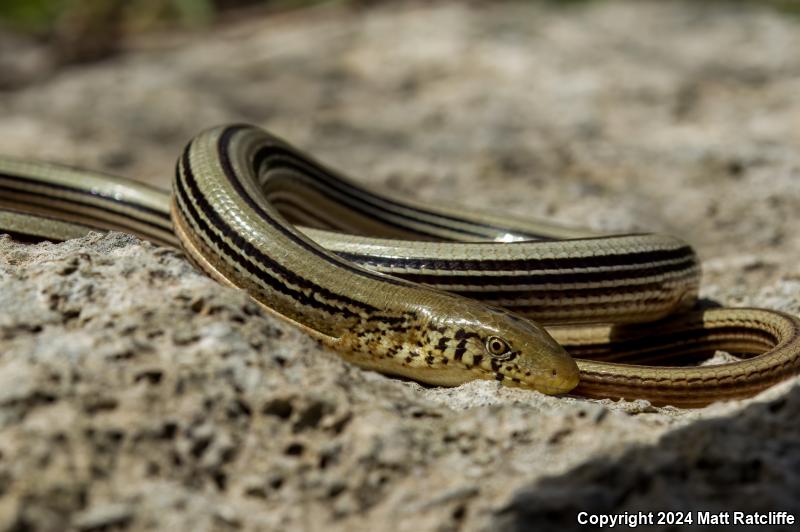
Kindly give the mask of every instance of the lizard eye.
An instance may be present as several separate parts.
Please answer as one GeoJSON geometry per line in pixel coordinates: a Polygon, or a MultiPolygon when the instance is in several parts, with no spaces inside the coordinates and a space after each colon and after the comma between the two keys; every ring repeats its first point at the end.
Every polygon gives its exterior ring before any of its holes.
{"type": "Polygon", "coordinates": [[[502,359],[511,353],[511,349],[507,342],[501,338],[496,336],[491,336],[486,339],[485,346],[487,352],[493,357],[502,359]]]}

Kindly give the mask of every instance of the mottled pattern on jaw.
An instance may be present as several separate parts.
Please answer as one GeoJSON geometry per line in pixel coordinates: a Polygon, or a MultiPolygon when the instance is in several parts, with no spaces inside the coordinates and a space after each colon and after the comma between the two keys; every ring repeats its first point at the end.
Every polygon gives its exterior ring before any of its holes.
{"type": "Polygon", "coordinates": [[[393,360],[398,363],[406,359],[405,365],[411,365],[414,359],[422,359],[426,353],[418,340],[423,333],[424,325],[415,311],[408,311],[392,315],[374,315],[362,323],[361,327],[354,328],[357,332],[353,343],[350,347],[352,351],[369,357],[381,357],[393,360]]]}
{"type": "Polygon", "coordinates": [[[447,328],[431,326],[427,320],[422,320],[417,312],[409,311],[395,317],[373,317],[357,332],[354,351],[371,356],[376,356],[391,360],[396,364],[413,368],[441,368],[451,364],[454,358],[454,348],[452,348],[452,339],[447,333],[447,328]]]}
{"type": "MultiPolygon", "coordinates": [[[[480,369],[486,372],[492,372],[496,381],[522,384],[523,374],[514,362],[520,352],[514,351],[503,361],[492,358],[483,347],[484,338],[477,333],[463,328],[454,329],[443,326],[432,325],[412,310],[397,316],[372,317],[356,335],[353,350],[365,356],[384,358],[403,366],[416,369],[427,368],[443,369],[449,367],[461,367],[469,370],[480,369]]],[[[526,372],[524,376],[530,376],[530,372],[526,372]]]]}

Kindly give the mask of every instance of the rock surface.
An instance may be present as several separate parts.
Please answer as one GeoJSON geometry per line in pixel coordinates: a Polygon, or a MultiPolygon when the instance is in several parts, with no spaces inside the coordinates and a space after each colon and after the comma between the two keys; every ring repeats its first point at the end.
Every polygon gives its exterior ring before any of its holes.
{"type": "MultiPolygon", "coordinates": [[[[178,252],[157,248],[127,235],[93,235],[66,243],[28,246],[0,239],[0,528],[14,530],[225,530],[522,530],[532,525],[575,528],[577,511],[741,510],[797,512],[800,391],[792,380],[752,400],[691,410],[553,397],[477,381],[451,390],[428,388],[353,368],[291,327],[266,315],[241,292],[221,287],[193,271],[178,252]]],[[[677,234],[694,244],[705,262],[704,295],[730,305],[753,304],[800,313],[800,239],[794,214],[800,210],[800,63],[800,22],[764,8],[632,1],[562,7],[524,3],[401,5],[361,10],[327,7],[241,23],[212,32],[141,43],[112,61],[32,76],[43,81],[0,94],[0,148],[5,153],[121,173],[166,186],[178,151],[191,135],[216,122],[256,122],[364,181],[418,197],[549,218],[606,230],[650,230],[677,234]]]]}

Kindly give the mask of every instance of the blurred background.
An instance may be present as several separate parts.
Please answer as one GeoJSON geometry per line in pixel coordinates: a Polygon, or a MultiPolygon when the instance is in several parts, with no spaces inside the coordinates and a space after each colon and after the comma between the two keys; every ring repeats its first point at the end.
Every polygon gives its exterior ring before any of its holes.
{"type": "MultiPolygon", "coordinates": [[[[44,160],[140,179],[167,189],[186,141],[214,124],[253,122],[371,187],[441,204],[540,218],[606,232],[666,232],[692,243],[703,260],[702,295],[729,306],[754,305],[800,314],[800,20],[797,1],[596,0],[595,1],[216,1],[211,0],[0,0],[0,155],[44,160]]],[[[585,483],[593,468],[541,482],[547,508],[549,503],[575,509],[576,496],[590,505],[625,500],[624,510],[681,508],[679,502],[697,495],[697,508],[756,508],[790,499],[796,477],[796,427],[774,428],[796,410],[792,396],[739,418],[705,424],[695,438],[639,455],[645,466],[631,469],[625,447],[606,438],[662,426],[648,406],[633,405],[644,425],[619,424],[627,416],[591,408],[556,424],[563,414],[534,407],[544,418],[504,409],[481,391],[474,398],[489,417],[455,411],[453,419],[425,407],[411,409],[394,393],[377,401],[334,373],[314,371],[309,388],[302,374],[287,366],[289,378],[298,388],[266,388],[240,405],[239,376],[261,371],[220,331],[219,342],[186,345],[223,365],[174,364],[160,352],[141,353],[137,333],[112,340],[109,349],[73,334],[87,322],[73,317],[74,299],[63,301],[54,294],[94,292],[82,270],[59,273],[57,292],[50,292],[37,275],[9,276],[3,262],[19,264],[17,255],[0,257],[0,275],[12,284],[36,283],[28,294],[52,308],[63,309],[67,355],[47,344],[53,328],[5,327],[28,336],[65,366],[43,366],[35,379],[12,359],[0,386],[10,428],[0,455],[0,530],[63,530],[66,515],[87,515],[78,530],[124,529],[128,521],[154,530],[315,529],[305,524],[309,505],[336,530],[365,530],[360,515],[371,517],[372,530],[391,528],[403,520],[408,530],[498,530],[481,522],[508,513],[491,493],[502,493],[502,501],[542,471],[561,473],[574,459],[599,464],[598,489],[585,483]],[[373,403],[405,417],[380,439],[381,419],[359,405],[373,403]],[[307,412],[349,420],[341,436],[325,420],[305,428],[307,412]],[[111,363],[133,364],[135,376],[77,356],[83,349],[111,363]],[[752,426],[764,428],[751,433],[778,445],[743,445],[752,426]],[[606,457],[591,459],[599,448],[621,458],[618,467],[606,457]],[[288,404],[291,417],[257,405],[288,404]],[[108,396],[102,382],[130,382],[108,396]],[[225,343],[225,356],[211,356],[210,345],[225,343]],[[597,503],[610,478],[621,481],[597,503]],[[109,356],[122,346],[135,345],[124,357],[109,356]],[[273,437],[275,423],[291,440],[273,437]],[[569,459],[552,451],[564,445],[569,459]]],[[[138,317],[109,313],[122,328],[138,317]]],[[[656,442],[656,432],[642,432],[642,441],[656,442]]]]}
{"type": "Polygon", "coordinates": [[[32,36],[41,41],[50,45],[59,62],[63,63],[89,61],[103,58],[120,50],[125,39],[150,32],[175,28],[200,29],[224,20],[225,15],[233,12],[240,15],[246,11],[258,10],[261,15],[298,8],[320,2],[311,0],[91,0],[4,0],[0,6],[0,21],[8,29],[32,36]]]}
{"type": "MultiPolygon", "coordinates": [[[[51,45],[58,61],[64,63],[96,60],[120,50],[125,39],[149,32],[173,28],[198,29],[232,20],[240,16],[252,16],[256,13],[262,16],[324,3],[335,3],[358,7],[377,4],[390,4],[390,0],[124,0],[4,0],[0,5],[0,23],[8,29],[30,35],[51,45]]],[[[787,13],[800,13],[800,0],[727,0],[733,5],[750,1],[768,5],[787,13]]],[[[556,4],[569,4],[584,3],[592,0],[550,0],[556,4]]]]}
{"type": "MultiPolygon", "coordinates": [[[[424,199],[543,218],[606,231],[657,231],[679,235],[696,245],[705,258],[738,253],[731,242],[757,241],[756,261],[772,250],[800,254],[800,236],[790,223],[800,205],[800,52],[800,0],[719,0],[703,2],[660,0],[423,1],[315,0],[2,0],[0,12],[0,153],[63,163],[123,175],[168,188],[177,153],[198,131],[224,122],[255,122],[360,180],[424,199]]],[[[782,270],[771,266],[749,270],[759,281],[782,270]]]]}

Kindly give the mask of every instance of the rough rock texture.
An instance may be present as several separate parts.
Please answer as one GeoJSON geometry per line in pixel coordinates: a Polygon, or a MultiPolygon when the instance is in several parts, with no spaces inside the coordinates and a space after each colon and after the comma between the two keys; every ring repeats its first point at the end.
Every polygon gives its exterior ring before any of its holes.
{"type": "MultiPolygon", "coordinates": [[[[27,246],[0,239],[0,528],[16,530],[211,529],[278,530],[521,530],[532,524],[574,527],[577,512],[689,509],[797,512],[800,393],[792,380],[753,400],[687,411],[649,405],[548,397],[480,381],[449,390],[426,387],[351,368],[292,328],[266,315],[242,293],[219,286],[193,271],[177,252],[159,249],[122,234],[96,235],[58,245],[27,246]]],[[[696,246],[705,263],[704,295],[726,304],[754,304],[800,313],[800,239],[795,224],[800,202],[800,54],[800,22],[767,9],[739,5],[632,1],[560,7],[525,3],[394,5],[357,11],[328,7],[249,21],[206,34],[166,37],[132,45],[129,53],[97,65],[47,72],[24,70],[35,84],[0,94],[0,149],[5,153],[52,160],[129,175],[167,186],[177,152],[192,134],[212,124],[242,120],[260,124],[369,183],[424,198],[538,216],[609,230],[651,230],[678,234],[696,246]]],[[[20,65],[11,55],[25,52],[3,46],[0,65],[20,65]]]]}
{"type": "Polygon", "coordinates": [[[193,270],[175,251],[155,248],[126,234],[94,235],[59,245],[20,246],[4,236],[0,243],[2,270],[0,329],[4,355],[0,359],[0,471],[3,526],[57,531],[66,520],[78,529],[93,529],[119,523],[143,527],[193,529],[213,526],[321,529],[332,520],[344,530],[356,525],[396,523],[400,529],[451,528],[484,521],[526,480],[562,473],[582,463],[587,456],[619,454],[621,441],[651,444],[668,428],[682,423],[637,403],[615,412],[602,405],[498,387],[494,382],[473,383],[454,391],[431,390],[350,367],[287,324],[268,317],[244,293],[221,287],[193,270]]]}

